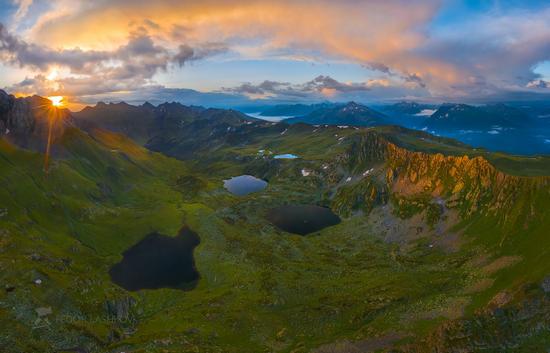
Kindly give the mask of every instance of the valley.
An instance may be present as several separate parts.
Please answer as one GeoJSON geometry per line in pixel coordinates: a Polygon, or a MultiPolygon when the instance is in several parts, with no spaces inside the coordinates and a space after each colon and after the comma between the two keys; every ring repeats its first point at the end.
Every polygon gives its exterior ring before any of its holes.
{"type": "MultiPolygon", "coordinates": [[[[251,118],[237,111],[188,107],[175,103],[135,106],[121,104],[100,104],[57,121],[49,171],[44,173],[42,144],[28,144],[29,136],[44,133],[28,124],[18,124],[18,135],[3,133],[0,143],[0,279],[3,286],[0,296],[0,346],[3,351],[156,352],[406,352],[460,351],[509,352],[539,351],[550,344],[548,289],[547,235],[550,228],[550,161],[545,157],[519,157],[472,148],[457,141],[395,126],[363,127],[277,123],[251,118]],[[242,175],[255,177],[263,188],[234,192],[227,191],[223,182],[242,175]],[[305,230],[300,227],[322,220],[324,224],[305,230]],[[184,273],[167,273],[175,266],[184,273]]],[[[36,122],[35,110],[22,111],[25,121],[36,122]]],[[[14,131],[14,118],[1,120],[7,129],[14,131]]]]}

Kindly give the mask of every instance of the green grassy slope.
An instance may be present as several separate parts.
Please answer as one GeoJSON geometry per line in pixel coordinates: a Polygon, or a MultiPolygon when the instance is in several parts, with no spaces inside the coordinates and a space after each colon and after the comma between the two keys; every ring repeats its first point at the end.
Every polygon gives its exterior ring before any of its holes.
{"type": "MultiPolygon", "coordinates": [[[[493,307],[506,308],[527,299],[545,297],[538,284],[550,271],[544,260],[547,252],[549,189],[544,179],[505,177],[516,189],[513,200],[501,201],[498,192],[483,187],[482,175],[465,169],[451,177],[445,172],[455,159],[434,162],[433,155],[418,152],[416,159],[430,167],[422,177],[411,179],[413,157],[401,149],[388,153],[388,143],[416,150],[461,155],[468,147],[445,140],[428,141],[395,128],[358,129],[258,123],[246,124],[216,138],[195,134],[193,157],[185,150],[181,161],[149,151],[122,136],[99,130],[89,135],[70,128],[56,147],[56,156],[48,176],[42,170],[42,155],[0,142],[0,283],[16,289],[0,291],[0,350],[8,352],[45,352],[80,347],[92,352],[326,352],[345,352],[358,347],[389,347],[396,345],[411,351],[446,341],[436,334],[444,324],[461,333],[454,320],[478,318],[493,307]],[[194,255],[201,278],[196,288],[190,291],[163,289],[128,293],[110,282],[107,269],[121,259],[121,252],[152,231],[172,236],[185,224],[202,237],[194,255]],[[333,206],[339,202],[343,223],[303,238],[277,230],[263,218],[270,208],[288,203],[314,203],[333,206]],[[222,188],[224,178],[246,172],[270,180],[266,191],[243,197],[232,196],[222,188]],[[273,154],[294,153],[301,158],[294,160],[274,160],[273,154]],[[458,177],[465,181],[464,194],[453,191],[458,177]],[[395,186],[387,183],[387,171],[398,171],[395,186]],[[458,193],[462,202],[454,209],[448,200],[458,193]],[[424,186],[440,181],[444,187],[436,192],[424,186]],[[53,313],[39,317],[36,308],[51,308],[53,313]],[[438,198],[446,200],[444,213],[438,214],[438,198]],[[373,208],[353,207],[358,199],[360,206],[371,199],[373,208]],[[375,194],[386,192],[385,197],[371,198],[372,185],[376,185],[375,194]],[[303,177],[302,170],[312,171],[303,177]]],[[[521,343],[535,348],[548,338],[545,330],[521,343]]],[[[194,133],[183,133],[174,137],[189,144],[194,133]]],[[[498,172],[485,165],[491,178],[501,178],[498,172]]],[[[181,151],[177,145],[168,151],[172,156],[181,151]]],[[[546,170],[540,160],[535,169],[546,170]]]]}

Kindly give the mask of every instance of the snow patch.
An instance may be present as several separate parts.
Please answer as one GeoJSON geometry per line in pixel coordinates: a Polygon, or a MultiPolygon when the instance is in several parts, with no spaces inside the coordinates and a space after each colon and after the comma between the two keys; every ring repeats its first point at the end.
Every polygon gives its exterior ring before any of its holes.
{"type": "Polygon", "coordinates": [[[374,168],[372,168],[368,170],[363,173],[363,176],[367,176],[374,171],[374,168]]]}
{"type": "Polygon", "coordinates": [[[436,110],[434,109],[424,109],[419,112],[419,113],[413,115],[418,116],[430,116],[434,114],[436,110]]]}

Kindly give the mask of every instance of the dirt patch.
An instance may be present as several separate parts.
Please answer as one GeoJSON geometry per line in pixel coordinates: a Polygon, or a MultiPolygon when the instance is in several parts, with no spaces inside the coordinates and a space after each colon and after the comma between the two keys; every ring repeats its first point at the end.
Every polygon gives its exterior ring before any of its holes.
{"type": "Polygon", "coordinates": [[[519,256],[504,256],[499,258],[498,258],[489,264],[481,268],[481,272],[486,275],[491,275],[505,268],[516,264],[523,259],[519,256]]]}
{"type": "Polygon", "coordinates": [[[395,342],[405,337],[405,334],[393,333],[380,337],[362,341],[353,342],[345,340],[340,342],[328,344],[311,351],[311,353],[364,353],[373,352],[387,348],[392,347],[395,342]]]}
{"type": "Polygon", "coordinates": [[[480,280],[465,288],[464,293],[467,294],[471,294],[481,292],[485,290],[490,288],[493,284],[494,283],[494,279],[490,278],[482,278],[480,280]]]}

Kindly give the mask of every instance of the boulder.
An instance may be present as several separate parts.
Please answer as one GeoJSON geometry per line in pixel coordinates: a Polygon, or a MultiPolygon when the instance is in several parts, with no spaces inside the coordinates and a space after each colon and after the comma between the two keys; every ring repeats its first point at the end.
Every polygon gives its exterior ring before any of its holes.
{"type": "Polygon", "coordinates": [[[39,317],[44,317],[49,315],[53,313],[52,308],[50,307],[40,307],[36,309],[35,310],[39,317]]]}

